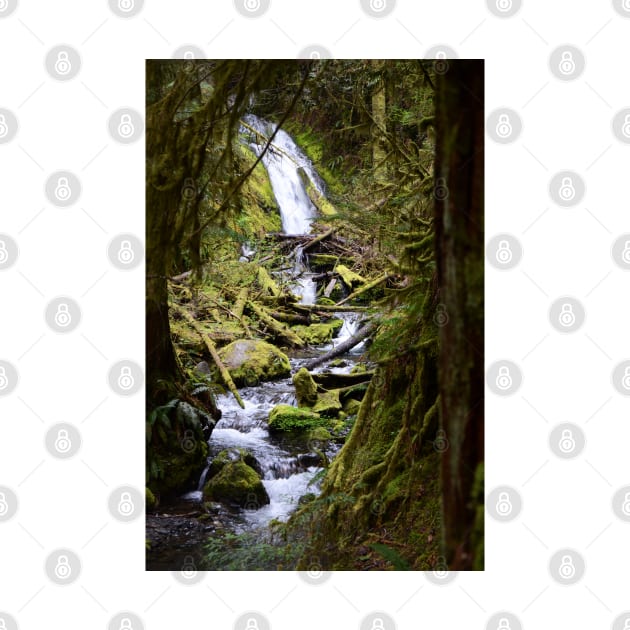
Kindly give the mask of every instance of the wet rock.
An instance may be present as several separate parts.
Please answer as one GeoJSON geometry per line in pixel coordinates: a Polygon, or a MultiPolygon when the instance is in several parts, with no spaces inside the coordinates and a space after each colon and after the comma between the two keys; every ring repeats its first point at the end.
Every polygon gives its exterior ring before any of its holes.
{"type": "Polygon", "coordinates": [[[346,400],[343,408],[345,412],[349,415],[355,415],[358,413],[360,406],[360,401],[350,398],[346,400]]]}
{"type": "Polygon", "coordinates": [[[313,407],[313,411],[325,417],[335,417],[342,408],[342,405],[339,398],[339,390],[331,390],[318,395],[317,403],[313,407]]]}
{"type": "Polygon", "coordinates": [[[239,460],[227,462],[220,471],[205,484],[203,491],[204,500],[217,501],[250,509],[254,509],[270,503],[269,497],[258,473],[243,461],[239,460]]]}
{"type": "Polygon", "coordinates": [[[241,461],[252,468],[262,477],[263,473],[261,465],[255,457],[247,450],[238,448],[229,448],[218,453],[211,462],[207,476],[207,480],[217,475],[226,464],[241,461]]]}
{"type": "Polygon", "coordinates": [[[292,330],[309,345],[322,345],[331,341],[343,325],[343,320],[334,318],[324,323],[311,324],[310,326],[300,325],[293,326],[292,330]]]}
{"type": "Polygon", "coordinates": [[[306,368],[301,368],[292,378],[296,391],[297,402],[300,407],[312,407],[317,401],[317,386],[310,374],[306,368]]]}
{"type": "Polygon", "coordinates": [[[268,424],[270,430],[275,431],[290,431],[311,429],[318,426],[322,426],[326,422],[318,414],[308,409],[298,408],[288,405],[281,404],[274,407],[270,412],[268,424]]]}
{"type": "Polygon", "coordinates": [[[273,380],[289,376],[291,368],[288,357],[274,346],[264,341],[250,340],[240,340],[231,343],[219,351],[219,355],[229,372],[236,385],[255,385],[260,382],[273,380]]]}

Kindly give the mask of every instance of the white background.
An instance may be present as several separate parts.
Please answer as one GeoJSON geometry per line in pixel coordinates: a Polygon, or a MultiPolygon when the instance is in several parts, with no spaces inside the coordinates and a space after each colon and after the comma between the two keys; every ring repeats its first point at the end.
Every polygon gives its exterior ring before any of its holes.
{"type": "Polygon", "coordinates": [[[148,0],[139,15],[123,20],[111,12],[106,1],[20,2],[16,11],[0,21],[0,106],[13,111],[20,122],[17,137],[0,147],[0,231],[15,237],[21,251],[16,265],[0,273],[0,357],[16,364],[21,379],[15,392],[0,399],[0,484],[14,489],[20,501],[16,517],[0,524],[0,610],[12,614],[21,629],[104,627],[119,610],[135,611],[149,628],[231,628],[239,615],[250,609],[264,613],[274,629],[357,628],[370,611],[386,610],[400,627],[484,628],[492,614],[502,609],[516,614],[525,628],[607,628],[629,605],[627,569],[630,564],[629,525],[614,516],[611,495],[630,480],[628,401],[611,384],[612,367],[628,356],[629,274],[613,264],[609,250],[616,237],[630,230],[628,215],[628,147],[617,140],[610,129],[613,114],[630,104],[628,76],[630,20],[616,13],[611,2],[526,1],[514,17],[497,18],[482,1],[398,0],[394,12],[379,20],[364,14],[359,2],[272,0],[270,10],[256,20],[241,16],[230,0],[165,2],[148,0]],[[144,522],[121,523],[110,516],[106,500],[117,485],[144,487],[144,396],[119,397],[108,388],[107,369],[121,358],[144,363],[144,267],[123,273],[111,265],[105,251],[110,240],[122,231],[144,236],[144,141],[122,146],[109,136],[107,122],[112,111],[125,106],[144,112],[144,59],[169,57],[183,44],[196,44],[210,57],[294,57],[309,44],[325,45],[337,58],[421,58],[432,45],[447,44],[462,58],[486,58],[486,111],[509,106],[521,116],[524,130],[515,142],[502,146],[488,138],[486,156],[486,240],[503,231],[517,236],[525,252],[519,267],[505,272],[487,266],[486,362],[509,358],[523,370],[523,386],[511,397],[487,396],[486,490],[508,484],[521,494],[524,509],[508,524],[486,518],[486,572],[459,574],[449,585],[434,585],[421,573],[338,573],[321,586],[309,586],[294,573],[210,573],[194,586],[182,585],[168,572],[144,572],[144,522]],[[50,330],[43,319],[46,302],[59,295],[73,296],[83,309],[79,329],[63,336],[50,330]],[[70,208],[54,208],[43,195],[46,176],[62,168],[75,172],[82,182],[82,197],[70,208]],[[63,588],[52,583],[43,571],[46,555],[60,546],[76,550],[84,566],[79,580],[63,588]],[[53,459],[44,448],[44,431],[57,422],[75,423],[82,435],[81,452],[69,460],[53,459]],[[550,302],[563,295],[576,296],[586,308],[586,322],[579,331],[564,336],[549,325],[550,302]],[[557,171],[576,170],[586,181],[586,195],[578,207],[560,208],[549,197],[548,182],[557,171]],[[68,82],[56,82],[45,71],[44,56],[60,42],[77,47],[83,60],[80,75],[68,82]],[[551,578],[548,567],[550,556],[561,547],[575,548],[586,559],[586,574],[576,585],[562,586],[551,578]],[[547,65],[552,49],[566,42],[578,47],[587,59],[584,73],[575,81],[559,82],[547,65]],[[579,457],[562,461],[549,448],[548,435],[561,422],[577,423],[586,434],[586,447],[579,457]]]}

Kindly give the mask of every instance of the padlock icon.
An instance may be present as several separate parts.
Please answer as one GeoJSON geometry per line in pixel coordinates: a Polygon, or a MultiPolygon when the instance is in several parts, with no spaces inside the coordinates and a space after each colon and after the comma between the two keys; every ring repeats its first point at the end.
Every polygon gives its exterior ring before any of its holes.
{"type": "Polygon", "coordinates": [[[120,137],[125,138],[129,138],[134,135],[135,130],[134,126],[132,122],[130,114],[125,113],[121,115],[119,124],[117,130],[120,137]]]}
{"type": "Polygon", "coordinates": [[[254,12],[260,8],[260,0],[245,0],[245,5],[246,10],[254,12]]]}
{"type": "Polygon", "coordinates": [[[512,0],[497,0],[496,3],[497,9],[502,12],[506,12],[512,9],[512,0]]]}
{"type": "Polygon", "coordinates": [[[561,185],[559,189],[559,193],[560,197],[563,201],[571,201],[575,197],[576,193],[572,178],[570,177],[562,177],[561,185]]]}
{"type": "Polygon", "coordinates": [[[314,60],[318,60],[321,59],[321,54],[316,50],[315,50],[310,53],[310,59],[314,60]]]}
{"type": "Polygon", "coordinates": [[[194,52],[190,50],[186,50],[183,54],[183,59],[186,60],[194,60],[195,58],[194,52]]]}
{"type": "Polygon", "coordinates": [[[64,328],[70,325],[72,321],[72,317],[69,311],[69,305],[66,303],[60,303],[57,307],[56,312],[54,316],[54,323],[59,327],[64,328]]]}
{"type": "Polygon", "coordinates": [[[562,556],[561,564],[559,568],[559,572],[560,576],[564,579],[570,579],[575,576],[576,570],[572,558],[568,555],[562,556]]]}
{"type": "Polygon", "coordinates": [[[630,0],[623,0],[622,4],[622,8],[626,11],[630,11],[630,0]]]}
{"type": "Polygon", "coordinates": [[[54,69],[57,74],[64,76],[68,74],[72,70],[72,66],[67,51],[59,51],[57,58],[54,65],[54,69]]]}
{"type": "Polygon", "coordinates": [[[121,11],[126,12],[132,11],[135,5],[135,0],[118,0],[118,7],[121,11]]]}
{"type": "Polygon", "coordinates": [[[72,442],[66,429],[59,429],[54,445],[55,450],[59,453],[62,454],[69,452],[72,447],[72,442]]]}
{"type": "Polygon", "coordinates": [[[0,138],[4,137],[8,134],[9,130],[7,124],[6,125],[6,120],[4,115],[0,115],[0,138]]]}
{"type": "Polygon", "coordinates": [[[0,390],[2,390],[6,388],[9,384],[9,382],[8,378],[6,374],[6,369],[4,366],[0,366],[0,390]]]}
{"type": "Polygon", "coordinates": [[[56,187],[54,191],[55,197],[60,201],[67,201],[71,197],[72,193],[69,183],[68,178],[63,176],[58,178],[56,187]]]}
{"type": "Polygon", "coordinates": [[[184,435],[181,441],[181,446],[184,451],[189,453],[195,450],[196,444],[196,439],[195,441],[193,430],[187,429],[184,433],[184,435]]]}
{"type": "Polygon", "coordinates": [[[121,618],[121,623],[119,629],[120,630],[133,630],[133,625],[132,627],[131,619],[127,617],[126,617],[122,619],[121,618]]]}
{"type": "Polygon", "coordinates": [[[626,492],[624,498],[624,500],[622,504],[621,509],[624,514],[625,515],[630,517],[630,492],[626,492]]]}
{"type": "Polygon", "coordinates": [[[497,630],[511,630],[511,627],[508,619],[503,617],[499,619],[497,627],[497,630]]]}
{"type": "Polygon", "coordinates": [[[0,264],[4,264],[8,260],[9,256],[9,254],[6,248],[6,244],[5,241],[0,239],[0,264]]]}
{"type": "Polygon", "coordinates": [[[509,516],[513,510],[513,506],[510,500],[508,492],[501,492],[499,495],[498,500],[496,504],[496,509],[497,513],[501,516],[509,516]]]}
{"type": "MultiPolygon", "coordinates": [[[[8,630],[4,618],[0,618],[0,630],[8,630]]],[[[1,1],[0,4],[0,10],[3,10],[2,3],[1,1]]]]}
{"type": "Polygon", "coordinates": [[[370,0],[370,8],[374,11],[378,12],[383,11],[386,7],[386,0],[370,0]]]}
{"type": "Polygon", "coordinates": [[[121,495],[118,506],[118,512],[123,516],[130,516],[134,512],[135,508],[130,493],[125,491],[121,493],[121,495]]]}
{"type": "Polygon", "coordinates": [[[624,121],[621,128],[621,131],[624,137],[629,138],[630,138],[630,114],[626,114],[624,118],[624,121]]]}
{"type": "Polygon", "coordinates": [[[624,248],[622,252],[621,257],[624,263],[630,264],[630,240],[626,241],[625,240],[624,248]]]}
{"type": "Polygon", "coordinates": [[[323,576],[323,571],[321,566],[317,560],[314,560],[310,565],[308,571],[307,571],[309,578],[317,580],[323,576]]]}
{"type": "Polygon", "coordinates": [[[197,574],[197,570],[192,556],[185,556],[182,566],[181,573],[182,576],[188,579],[194,578],[197,574]]]}
{"type": "Polygon", "coordinates": [[[119,387],[126,391],[131,389],[135,385],[135,380],[131,372],[131,368],[128,366],[121,366],[120,373],[117,382],[119,387]]]}
{"type": "Polygon", "coordinates": [[[384,623],[383,619],[380,617],[376,617],[373,621],[371,630],[385,630],[384,623]]]}
{"type": "Polygon", "coordinates": [[[4,492],[0,492],[0,518],[8,513],[9,508],[8,504],[6,500],[6,496],[4,492]]]}
{"type": "Polygon", "coordinates": [[[560,325],[567,328],[572,326],[576,323],[576,318],[575,314],[573,310],[573,306],[569,303],[566,303],[561,306],[561,311],[558,318],[560,325]]]}
{"type": "Polygon", "coordinates": [[[498,262],[502,264],[508,264],[512,261],[513,257],[513,253],[510,246],[509,242],[506,240],[499,241],[497,250],[495,255],[498,262]]]}
{"type": "Polygon", "coordinates": [[[258,623],[256,619],[252,617],[249,617],[246,623],[246,630],[259,630],[259,628],[258,623]]]}
{"type": "Polygon", "coordinates": [[[434,56],[436,60],[446,60],[447,58],[447,56],[445,52],[441,50],[440,50],[436,52],[434,56]]]}
{"type": "Polygon", "coordinates": [[[120,263],[127,265],[132,263],[134,261],[135,255],[129,240],[123,240],[121,242],[117,257],[120,263]]]}
{"type": "Polygon", "coordinates": [[[630,366],[626,366],[624,370],[624,375],[622,379],[622,385],[626,390],[630,390],[630,366]]]}
{"type": "Polygon", "coordinates": [[[576,67],[572,52],[570,51],[564,51],[561,56],[561,59],[559,65],[559,70],[563,75],[567,76],[573,74],[575,71],[576,67]]]}
{"type": "Polygon", "coordinates": [[[563,453],[570,453],[576,448],[576,443],[571,430],[569,429],[563,429],[558,445],[560,449],[563,453]]]}
{"type": "Polygon", "coordinates": [[[67,556],[62,554],[58,557],[56,565],[54,569],[54,573],[56,577],[63,580],[67,579],[71,576],[72,570],[67,556]]]}
{"type": "MultiPolygon", "coordinates": [[[[630,630],[630,617],[629,617],[625,619],[623,630],[630,630]]],[[[630,10],[630,6],[629,9],[627,10],[630,10]]]]}
{"type": "Polygon", "coordinates": [[[510,389],[513,383],[509,368],[508,366],[500,366],[498,371],[498,375],[496,379],[496,384],[498,388],[504,391],[510,389]]]}
{"type": "Polygon", "coordinates": [[[498,122],[496,126],[496,131],[497,135],[501,138],[508,138],[512,133],[513,129],[508,114],[500,114],[499,117],[498,122]]]}

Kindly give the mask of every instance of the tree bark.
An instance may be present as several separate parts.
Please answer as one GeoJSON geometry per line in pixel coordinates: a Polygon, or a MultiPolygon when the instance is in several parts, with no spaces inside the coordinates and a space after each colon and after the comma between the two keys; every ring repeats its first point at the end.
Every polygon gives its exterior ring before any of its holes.
{"type": "Polygon", "coordinates": [[[484,180],[484,75],[483,60],[449,61],[447,73],[437,75],[436,113],[437,133],[435,180],[435,219],[437,271],[439,287],[439,300],[448,316],[448,322],[440,328],[438,365],[441,424],[450,445],[442,459],[444,553],[450,570],[466,570],[483,568],[483,559],[474,557],[479,533],[474,531],[479,499],[472,496],[475,474],[484,457],[484,302],[483,230],[484,208],[483,190],[484,180]]]}

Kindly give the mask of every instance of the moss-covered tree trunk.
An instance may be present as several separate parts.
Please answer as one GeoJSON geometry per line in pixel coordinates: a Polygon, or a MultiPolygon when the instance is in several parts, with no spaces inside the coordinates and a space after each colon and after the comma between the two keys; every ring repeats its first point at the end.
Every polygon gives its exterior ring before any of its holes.
{"type": "Polygon", "coordinates": [[[474,522],[480,497],[473,495],[474,480],[484,456],[484,314],[483,245],[484,127],[484,84],[483,61],[463,60],[452,62],[446,72],[437,76],[436,126],[438,138],[435,175],[435,212],[436,250],[440,300],[448,317],[448,323],[440,328],[439,383],[441,420],[449,445],[442,462],[444,549],[449,567],[454,570],[483,569],[482,559],[474,556],[480,535],[474,522]]]}

